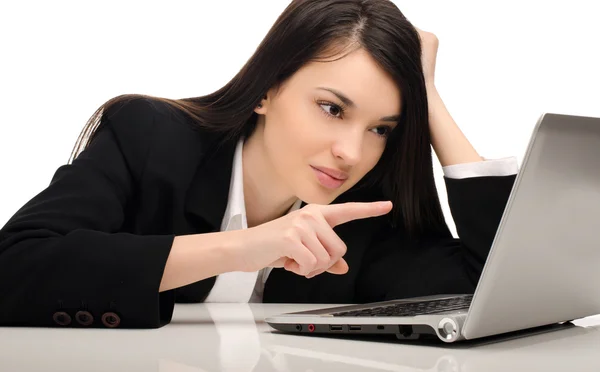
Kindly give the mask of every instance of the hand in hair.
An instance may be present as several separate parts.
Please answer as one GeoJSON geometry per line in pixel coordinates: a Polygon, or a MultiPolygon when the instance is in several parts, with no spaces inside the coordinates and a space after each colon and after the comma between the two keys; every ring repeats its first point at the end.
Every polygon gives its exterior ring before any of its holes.
{"type": "Polygon", "coordinates": [[[439,41],[436,35],[430,32],[424,31],[420,29],[415,27],[419,34],[421,40],[422,52],[422,58],[423,69],[425,81],[428,86],[434,84],[434,80],[436,61],[439,41]]]}

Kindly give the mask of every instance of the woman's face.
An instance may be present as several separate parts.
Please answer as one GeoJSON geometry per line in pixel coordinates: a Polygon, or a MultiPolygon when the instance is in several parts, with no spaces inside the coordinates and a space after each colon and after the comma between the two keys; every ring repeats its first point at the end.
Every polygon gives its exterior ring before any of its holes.
{"type": "Polygon", "coordinates": [[[308,63],[283,84],[277,92],[269,91],[262,107],[254,110],[260,114],[257,130],[262,130],[264,149],[276,174],[298,198],[308,203],[327,204],[352,187],[376,165],[384,150],[387,136],[396,125],[401,109],[400,105],[401,99],[400,92],[393,80],[380,68],[366,51],[359,49],[336,61],[308,63]],[[318,170],[324,167],[340,173],[333,178],[318,170]]]}

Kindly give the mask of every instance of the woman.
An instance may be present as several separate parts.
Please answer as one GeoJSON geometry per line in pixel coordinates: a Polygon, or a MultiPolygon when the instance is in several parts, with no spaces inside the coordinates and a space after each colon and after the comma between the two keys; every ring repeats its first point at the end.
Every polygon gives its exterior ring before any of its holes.
{"type": "Polygon", "coordinates": [[[417,31],[390,0],[294,0],[283,12],[249,61],[225,87],[207,96],[175,100],[138,95],[125,95],[111,99],[97,110],[85,127],[68,164],[58,168],[49,186],[21,208],[0,231],[0,325],[155,328],[170,322],[174,302],[273,302],[360,303],[427,294],[473,292],[516,175],[516,159],[484,161],[467,141],[445,108],[433,84],[437,42],[432,34],[417,31]],[[430,144],[444,167],[449,203],[461,240],[454,239],[446,226],[434,182],[430,144]]]}

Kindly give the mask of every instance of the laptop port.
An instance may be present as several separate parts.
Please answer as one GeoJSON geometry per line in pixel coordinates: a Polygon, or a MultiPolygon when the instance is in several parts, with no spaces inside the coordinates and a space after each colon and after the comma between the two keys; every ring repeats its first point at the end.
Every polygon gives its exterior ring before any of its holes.
{"type": "Polygon", "coordinates": [[[410,337],[413,333],[413,329],[411,325],[399,325],[399,332],[402,336],[406,337],[410,337]]]}
{"type": "Polygon", "coordinates": [[[360,326],[362,325],[349,325],[349,331],[360,331],[362,327],[360,326]]]}
{"type": "Polygon", "coordinates": [[[342,325],[330,325],[330,331],[342,331],[343,329],[342,330],[342,325]]]}
{"type": "Polygon", "coordinates": [[[383,325],[377,325],[377,329],[380,330],[384,330],[385,328],[385,326],[383,325]]]}

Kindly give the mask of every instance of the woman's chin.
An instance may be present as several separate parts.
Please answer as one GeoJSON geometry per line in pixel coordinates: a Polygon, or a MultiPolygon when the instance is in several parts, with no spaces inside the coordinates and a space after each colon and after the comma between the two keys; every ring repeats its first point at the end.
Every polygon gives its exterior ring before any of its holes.
{"type": "Polygon", "coordinates": [[[299,191],[296,195],[298,195],[298,198],[308,204],[319,204],[324,205],[329,204],[335,200],[339,195],[339,191],[335,191],[329,190],[324,188],[319,185],[314,185],[311,187],[307,187],[299,191]]]}

